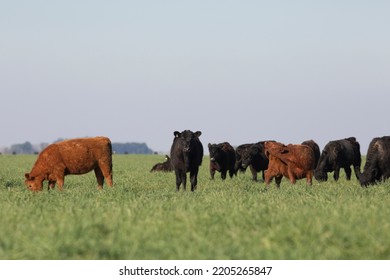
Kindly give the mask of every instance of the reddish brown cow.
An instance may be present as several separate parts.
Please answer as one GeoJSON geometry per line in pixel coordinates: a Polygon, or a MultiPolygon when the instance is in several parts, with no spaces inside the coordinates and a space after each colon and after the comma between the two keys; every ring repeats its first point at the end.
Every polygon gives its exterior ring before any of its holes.
{"type": "Polygon", "coordinates": [[[277,187],[280,187],[280,182],[283,176],[288,178],[293,185],[296,181],[298,179],[306,178],[308,184],[311,185],[312,183],[313,171],[315,167],[315,159],[313,150],[309,146],[303,145],[295,145],[291,144],[287,145],[277,142],[265,142],[264,146],[265,148],[265,152],[269,160],[268,170],[265,171],[265,182],[268,187],[272,179],[275,177],[277,187]]]}
{"type": "Polygon", "coordinates": [[[30,173],[25,173],[25,183],[28,188],[33,191],[41,191],[43,187],[43,181],[48,179],[49,183],[48,188],[54,188],[56,182],[60,191],[62,189],[65,176],[71,174],[84,174],[94,170],[98,184],[98,188],[102,189],[105,178],[110,188],[113,184],[112,173],[112,148],[110,139],[105,137],[96,137],[94,138],[84,138],[67,140],[50,145],[43,150],[39,155],[30,173]]]}

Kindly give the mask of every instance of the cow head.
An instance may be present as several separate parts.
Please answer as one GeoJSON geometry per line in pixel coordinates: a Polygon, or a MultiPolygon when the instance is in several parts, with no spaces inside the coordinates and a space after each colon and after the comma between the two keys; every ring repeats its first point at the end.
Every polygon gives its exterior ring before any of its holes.
{"type": "Polygon", "coordinates": [[[335,170],[335,167],[339,159],[342,149],[342,148],[341,144],[336,141],[330,141],[324,148],[322,152],[316,168],[314,172],[314,177],[319,181],[327,181],[328,175],[327,177],[327,172],[331,172],[335,170]]]}
{"type": "Polygon", "coordinates": [[[316,179],[317,180],[321,182],[323,181],[327,181],[328,177],[327,172],[322,171],[317,168],[314,172],[314,176],[316,179]]]}
{"type": "Polygon", "coordinates": [[[247,149],[243,151],[242,156],[242,163],[243,168],[247,168],[251,163],[253,158],[255,158],[257,154],[258,154],[261,152],[259,148],[255,145],[253,145],[247,149]]]}
{"type": "Polygon", "coordinates": [[[25,175],[25,184],[29,190],[34,191],[41,191],[43,188],[43,179],[42,179],[38,177],[34,177],[29,175],[31,174],[27,173],[25,175]]]}
{"type": "Polygon", "coordinates": [[[367,155],[366,161],[363,172],[359,174],[358,178],[360,183],[362,187],[366,187],[369,185],[374,184],[382,179],[382,174],[381,170],[378,165],[378,161],[380,161],[380,158],[383,157],[383,151],[382,146],[377,145],[377,143],[371,144],[377,139],[373,139],[373,140],[370,144],[369,149],[367,155]]]}
{"type": "Polygon", "coordinates": [[[270,153],[271,154],[275,155],[288,153],[288,147],[285,145],[279,142],[271,141],[266,141],[264,144],[265,153],[268,158],[270,153]]]}
{"type": "Polygon", "coordinates": [[[373,138],[369,145],[367,154],[366,161],[363,172],[359,174],[359,181],[362,187],[366,187],[369,185],[374,184],[382,179],[382,172],[378,165],[378,163],[382,161],[383,158],[385,158],[385,148],[381,139],[377,137],[378,138],[373,138]]]}
{"type": "Polygon", "coordinates": [[[220,171],[221,170],[220,163],[222,159],[223,155],[223,153],[222,149],[219,145],[215,144],[210,144],[209,142],[208,146],[210,157],[210,162],[212,162],[214,164],[218,171],[220,171]]]}
{"type": "Polygon", "coordinates": [[[379,171],[375,168],[371,168],[370,170],[365,170],[364,173],[363,173],[359,175],[359,181],[362,187],[366,187],[371,184],[375,184],[376,181],[380,180],[380,176],[378,176],[379,171]]]}
{"type": "Polygon", "coordinates": [[[235,155],[236,159],[235,166],[235,170],[237,171],[239,170],[243,172],[247,169],[242,166],[242,155],[246,149],[247,149],[253,144],[242,144],[236,148],[235,155]]]}
{"type": "Polygon", "coordinates": [[[199,131],[195,132],[195,133],[189,130],[186,130],[182,132],[175,131],[174,134],[175,137],[179,142],[182,148],[182,150],[184,154],[190,154],[194,145],[195,141],[198,141],[198,139],[201,134],[201,132],[199,131]]]}

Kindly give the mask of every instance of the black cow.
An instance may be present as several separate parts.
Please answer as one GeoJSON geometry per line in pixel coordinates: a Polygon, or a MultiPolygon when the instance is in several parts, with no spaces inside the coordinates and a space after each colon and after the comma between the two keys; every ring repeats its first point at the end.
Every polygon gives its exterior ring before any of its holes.
{"type": "Polygon", "coordinates": [[[269,160],[267,156],[265,154],[264,145],[265,141],[262,141],[251,145],[244,150],[243,149],[242,156],[242,167],[245,168],[249,167],[251,171],[253,180],[257,182],[257,173],[262,171],[262,177],[264,181],[264,171],[268,169],[269,160]]]}
{"type": "Polygon", "coordinates": [[[361,186],[367,186],[384,180],[390,177],[390,136],[386,136],[372,139],[369,145],[367,154],[366,161],[363,172],[360,176],[359,179],[361,186]]]}
{"type": "Polygon", "coordinates": [[[169,172],[173,170],[170,157],[167,155],[165,155],[165,160],[164,162],[155,164],[150,171],[150,172],[161,171],[165,172],[169,172]]]}
{"type": "Polygon", "coordinates": [[[208,144],[209,151],[210,155],[210,171],[211,179],[214,179],[215,172],[217,171],[221,173],[221,178],[225,181],[228,170],[231,179],[235,173],[235,164],[236,160],[234,148],[227,142],[216,144],[208,144]]]}
{"type": "Polygon", "coordinates": [[[319,161],[320,155],[321,154],[320,151],[319,145],[313,140],[308,140],[301,143],[303,145],[305,145],[309,146],[313,150],[315,158],[315,169],[317,166],[319,161]]]}
{"type": "Polygon", "coordinates": [[[346,174],[347,180],[350,180],[352,171],[350,166],[352,165],[354,169],[356,177],[359,178],[360,174],[361,156],[360,150],[360,146],[355,137],[351,137],[345,139],[330,141],[324,148],[322,152],[317,166],[314,173],[315,178],[319,181],[327,181],[327,172],[331,172],[334,171],[334,179],[337,181],[339,178],[339,174],[340,168],[344,168],[346,174]]]}
{"type": "Polygon", "coordinates": [[[242,164],[242,155],[244,151],[250,147],[254,143],[250,143],[248,144],[244,144],[237,146],[237,147],[235,151],[236,160],[235,167],[235,172],[236,176],[238,171],[245,172],[247,167],[244,168],[242,164]]]}
{"type": "Polygon", "coordinates": [[[190,171],[191,191],[193,191],[196,189],[198,172],[203,158],[203,148],[202,144],[199,139],[201,132],[199,131],[195,132],[195,133],[189,130],[185,130],[181,132],[175,131],[174,134],[175,138],[174,138],[170,153],[171,157],[172,166],[175,172],[176,178],[176,190],[179,191],[181,183],[186,191],[186,183],[187,177],[186,173],[190,171]]]}

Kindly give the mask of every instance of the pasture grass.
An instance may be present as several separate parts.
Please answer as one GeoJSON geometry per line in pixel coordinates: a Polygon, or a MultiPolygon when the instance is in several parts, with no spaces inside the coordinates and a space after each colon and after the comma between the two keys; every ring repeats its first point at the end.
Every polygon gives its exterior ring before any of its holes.
{"type": "Polygon", "coordinates": [[[337,183],[332,180],[322,183],[315,182],[311,188],[302,180],[293,185],[283,178],[280,190],[273,185],[267,192],[263,182],[253,182],[249,171],[231,179],[221,180],[219,172],[214,180],[210,180],[208,156],[204,158],[198,179],[198,189],[192,194],[189,184],[186,191],[175,192],[175,173],[149,173],[150,167],[164,159],[158,155],[114,155],[114,187],[97,190],[97,185],[93,172],[80,176],[66,176],[64,191],[53,190],[34,193],[28,191],[24,185],[24,173],[30,170],[37,156],[24,155],[10,156],[2,155],[0,161],[0,259],[38,259],[42,260],[63,259],[90,259],[94,260],[123,259],[137,260],[150,259],[212,260],[217,259],[262,259],[291,260],[390,259],[390,182],[365,189],[360,187],[355,177],[350,181],[345,181],[345,173],[341,172],[341,178],[337,183]]]}

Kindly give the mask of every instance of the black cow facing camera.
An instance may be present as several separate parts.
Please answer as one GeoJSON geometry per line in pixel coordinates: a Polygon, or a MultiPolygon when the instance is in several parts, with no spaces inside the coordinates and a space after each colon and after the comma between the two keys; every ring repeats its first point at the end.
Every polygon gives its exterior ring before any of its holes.
{"type": "Polygon", "coordinates": [[[175,131],[174,134],[174,138],[170,153],[172,166],[175,172],[176,178],[176,190],[179,191],[181,185],[183,185],[183,189],[186,190],[187,172],[190,172],[191,191],[195,191],[197,184],[197,177],[200,165],[201,165],[203,157],[203,148],[202,144],[199,139],[201,132],[199,131],[195,132],[195,133],[189,130],[185,130],[181,132],[175,131]]]}
{"type": "Polygon", "coordinates": [[[246,144],[238,145],[235,151],[236,162],[235,165],[235,173],[237,176],[238,171],[243,172],[245,172],[247,167],[244,167],[242,163],[242,157],[244,153],[249,147],[253,145],[253,143],[250,143],[246,144]]]}
{"type": "MultiPolygon", "coordinates": [[[[265,153],[265,150],[264,145],[265,141],[260,141],[262,142],[255,143],[250,146],[242,152],[242,163],[243,168],[247,168],[249,166],[250,169],[252,174],[252,179],[257,182],[257,174],[262,171],[262,176],[263,180],[265,179],[264,172],[264,171],[268,169],[269,160],[265,153]]],[[[267,141],[270,142],[274,142],[272,139],[271,141],[267,141]]]]}
{"type": "Polygon", "coordinates": [[[221,177],[224,181],[228,172],[231,179],[235,173],[235,164],[236,160],[234,148],[227,142],[217,144],[213,144],[209,143],[208,145],[210,156],[210,171],[211,179],[214,179],[215,172],[217,171],[221,173],[221,177]]]}

